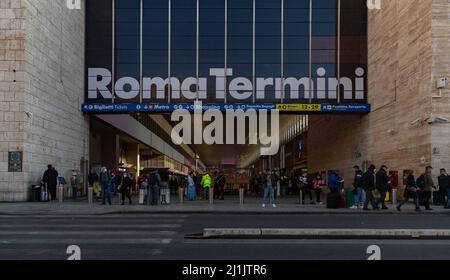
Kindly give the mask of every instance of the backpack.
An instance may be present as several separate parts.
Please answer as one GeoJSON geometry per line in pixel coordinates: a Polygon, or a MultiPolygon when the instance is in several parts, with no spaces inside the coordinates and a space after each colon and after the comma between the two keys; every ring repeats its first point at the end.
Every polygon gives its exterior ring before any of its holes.
{"type": "Polygon", "coordinates": [[[416,185],[419,189],[423,189],[425,186],[425,175],[423,174],[419,176],[416,181],[416,185]]]}

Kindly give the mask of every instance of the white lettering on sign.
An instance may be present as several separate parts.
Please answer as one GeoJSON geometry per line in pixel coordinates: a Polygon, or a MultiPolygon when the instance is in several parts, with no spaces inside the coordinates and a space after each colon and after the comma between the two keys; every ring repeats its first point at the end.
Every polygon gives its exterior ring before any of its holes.
{"type": "MultiPolygon", "coordinates": [[[[213,98],[207,94],[209,78],[215,79],[215,100],[224,100],[227,92],[235,101],[244,101],[249,99],[255,90],[257,100],[281,100],[283,92],[283,99],[289,99],[293,100],[302,99],[336,100],[339,87],[343,89],[343,100],[365,100],[365,71],[362,67],[355,70],[355,78],[341,77],[340,79],[333,77],[326,77],[326,68],[317,68],[317,77],[313,79],[306,77],[297,78],[293,77],[279,78],[268,77],[264,78],[259,77],[255,78],[256,86],[250,79],[243,77],[232,78],[234,69],[213,68],[209,70],[210,77],[187,77],[181,81],[175,77],[168,78],[156,77],[142,77],[142,97],[144,101],[149,99],[166,100],[168,93],[173,101],[182,98],[189,100],[204,100],[213,98]]],[[[94,99],[101,98],[108,99],[112,98],[111,88],[115,89],[115,97],[126,100],[130,100],[139,96],[141,85],[137,78],[129,77],[124,77],[117,79],[112,86],[112,73],[106,68],[88,68],[88,99],[94,99]]]]}

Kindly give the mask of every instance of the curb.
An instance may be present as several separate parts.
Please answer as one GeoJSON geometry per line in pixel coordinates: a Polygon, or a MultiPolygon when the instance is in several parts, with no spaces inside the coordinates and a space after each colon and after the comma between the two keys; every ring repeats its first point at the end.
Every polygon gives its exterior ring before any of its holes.
{"type": "Polygon", "coordinates": [[[230,239],[243,238],[253,238],[268,239],[272,238],[303,239],[435,239],[450,240],[450,230],[432,229],[304,229],[284,228],[280,229],[261,228],[260,229],[254,228],[205,228],[203,231],[203,238],[226,238],[230,239]]]}
{"type": "Polygon", "coordinates": [[[68,216],[66,215],[75,216],[84,216],[89,215],[94,216],[117,215],[117,214],[124,215],[140,215],[163,214],[186,214],[215,215],[346,215],[351,216],[356,215],[360,216],[381,215],[399,215],[397,216],[410,215],[420,216],[424,215],[429,216],[429,215],[440,216],[449,216],[450,212],[424,212],[407,211],[397,212],[391,211],[387,212],[375,211],[366,212],[358,211],[300,211],[259,211],[255,210],[245,211],[215,210],[188,210],[190,209],[182,210],[156,210],[152,211],[144,210],[141,211],[137,210],[117,210],[101,212],[77,212],[76,210],[70,211],[53,211],[50,209],[45,211],[15,212],[0,212],[0,216],[68,216]]]}

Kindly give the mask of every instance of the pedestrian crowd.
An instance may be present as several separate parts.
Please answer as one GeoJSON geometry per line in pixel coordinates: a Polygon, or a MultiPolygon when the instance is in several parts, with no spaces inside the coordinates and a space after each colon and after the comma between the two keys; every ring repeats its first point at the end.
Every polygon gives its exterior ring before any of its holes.
{"type": "MultiPolygon", "coordinates": [[[[151,205],[157,205],[166,202],[166,196],[181,190],[182,195],[190,202],[200,198],[210,200],[211,190],[214,190],[211,199],[224,200],[225,187],[227,182],[225,173],[217,170],[213,172],[207,171],[202,174],[192,171],[186,176],[177,176],[157,169],[135,179],[131,173],[123,172],[112,172],[103,166],[98,173],[93,170],[87,176],[88,185],[92,188],[95,196],[101,199],[102,205],[112,204],[112,198],[120,195],[122,206],[127,199],[131,206],[133,193],[142,191],[144,203],[151,205]]],[[[281,188],[282,195],[292,195],[297,193],[300,198],[300,203],[305,204],[307,197],[311,204],[323,205],[322,196],[324,192],[328,191],[326,202],[328,208],[340,208],[346,205],[342,202],[344,195],[344,181],[340,176],[338,171],[330,171],[326,181],[321,174],[309,175],[303,171],[297,178],[295,175],[287,176],[286,172],[267,169],[265,172],[257,174],[250,179],[248,186],[248,193],[256,195],[262,195],[262,207],[270,206],[277,207],[276,200],[281,188]]],[[[433,180],[432,167],[428,165],[423,173],[416,178],[414,172],[410,169],[405,175],[406,185],[403,194],[403,198],[396,206],[397,211],[401,211],[403,205],[412,200],[418,212],[422,206],[428,211],[432,210],[430,204],[443,204],[443,208],[450,209],[450,178],[445,169],[441,169],[436,181],[433,180]]],[[[354,166],[354,177],[352,185],[353,204],[349,208],[354,209],[373,210],[388,210],[386,203],[388,195],[393,196],[393,183],[386,165],[382,165],[378,171],[372,163],[365,172],[358,166],[354,166]]],[[[55,200],[58,181],[58,173],[53,165],[49,165],[42,178],[42,183],[46,186],[51,200],[55,200]]]]}

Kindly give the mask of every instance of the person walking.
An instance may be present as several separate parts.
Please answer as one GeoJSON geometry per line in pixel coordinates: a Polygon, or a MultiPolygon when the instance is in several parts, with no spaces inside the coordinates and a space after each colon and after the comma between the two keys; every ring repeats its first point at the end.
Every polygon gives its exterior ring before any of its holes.
{"type": "Polygon", "coordinates": [[[266,171],[265,178],[264,191],[263,202],[262,207],[265,208],[267,203],[269,202],[269,195],[272,202],[272,207],[275,208],[276,208],[276,206],[274,194],[274,184],[276,183],[274,174],[268,169],[266,171]]]}
{"type": "Polygon", "coordinates": [[[353,209],[357,209],[363,206],[364,201],[363,200],[364,195],[363,180],[363,175],[364,175],[362,171],[358,165],[355,165],[354,168],[355,174],[353,183],[354,191],[354,205],[349,208],[353,209]]]}
{"type": "Polygon", "coordinates": [[[215,174],[214,183],[214,189],[218,191],[215,191],[214,193],[215,199],[224,200],[224,188],[226,183],[226,179],[223,173],[221,172],[217,172],[216,170],[215,174]]]}
{"type": "Polygon", "coordinates": [[[386,195],[388,191],[389,183],[389,177],[387,174],[387,167],[386,165],[382,165],[380,169],[376,174],[376,188],[379,192],[381,197],[380,198],[376,203],[378,209],[381,202],[382,208],[380,209],[384,210],[388,210],[388,207],[385,206],[386,195]]]}
{"type": "Polygon", "coordinates": [[[432,177],[432,172],[433,168],[429,165],[426,169],[423,179],[424,179],[423,190],[423,200],[425,208],[429,211],[433,210],[430,206],[431,195],[433,191],[437,189],[432,177]]]}
{"type": "Polygon", "coordinates": [[[113,193],[113,197],[114,197],[118,195],[118,191],[122,184],[123,179],[121,174],[118,172],[116,172],[114,176],[114,189],[112,193],[113,193]]]}
{"type": "Polygon", "coordinates": [[[44,172],[42,181],[46,184],[48,189],[47,191],[50,192],[51,200],[55,200],[57,199],[56,195],[57,181],[59,175],[55,168],[50,164],[47,166],[47,170],[44,172]]]}
{"type": "Polygon", "coordinates": [[[97,173],[95,173],[92,169],[91,171],[88,175],[88,183],[89,187],[93,188],[94,187],[94,183],[99,180],[97,173]]]}
{"type": "Polygon", "coordinates": [[[111,194],[109,188],[110,188],[111,180],[111,176],[108,172],[108,171],[106,167],[102,167],[101,172],[99,177],[99,181],[101,186],[102,200],[102,205],[105,205],[106,203],[106,199],[108,200],[108,204],[111,205],[112,204],[111,199],[111,194]]]}
{"type": "Polygon", "coordinates": [[[406,187],[404,195],[404,200],[398,203],[397,207],[396,207],[398,211],[401,211],[401,207],[411,198],[414,200],[415,208],[416,211],[420,211],[419,202],[418,191],[415,178],[414,177],[414,171],[410,170],[408,175],[406,179],[406,187]]]}
{"type": "Polygon", "coordinates": [[[302,173],[301,177],[300,175],[298,182],[299,181],[300,190],[302,193],[302,204],[305,204],[305,200],[307,194],[308,195],[310,200],[310,204],[315,204],[313,199],[312,192],[311,188],[310,187],[308,178],[307,173],[302,173]]]}
{"type": "Polygon", "coordinates": [[[132,200],[131,197],[130,192],[132,185],[132,181],[129,175],[130,174],[124,173],[123,176],[122,182],[119,190],[121,194],[122,201],[121,205],[124,205],[125,203],[125,197],[127,197],[130,205],[132,204],[132,200]]]}
{"type": "Polygon", "coordinates": [[[364,174],[363,179],[363,187],[366,193],[366,197],[364,202],[364,206],[363,210],[367,211],[369,210],[368,206],[369,202],[374,210],[379,210],[374,197],[375,185],[375,172],[376,168],[372,163],[369,168],[364,174]]]}
{"type": "Polygon", "coordinates": [[[449,198],[450,182],[450,178],[445,169],[441,169],[440,172],[440,176],[438,177],[438,181],[439,189],[440,199],[443,204],[444,208],[448,209],[449,207],[449,198]]]}
{"type": "Polygon", "coordinates": [[[212,181],[210,176],[208,172],[208,170],[203,176],[200,183],[202,187],[204,192],[204,196],[205,200],[209,200],[209,195],[212,183],[212,181]]]}
{"type": "Polygon", "coordinates": [[[148,179],[148,186],[149,190],[148,191],[147,204],[153,206],[158,204],[159,196],[159,191],[161,184],[161,178],[158,169],[155,170],[155,171],[149,174],[148,179]]]}
{"type": "Polygon", "coordinates": [[[313,189],[315,193],[316,197],[316,202],[321,205],[323,204],[321,201],[321,194],[324,186],[326,185],[325,182],[320,174],[317,174],[314,180],[313,181],[313,189]]]}
{"type": "Polygon", "coordinates": [[[194,172],[192,171],[190,171],[188,176],[187,179],[187,197],[189,201],[191,201],[196,200],[197,196],[195,184],[194,179],[194,172]]]}

